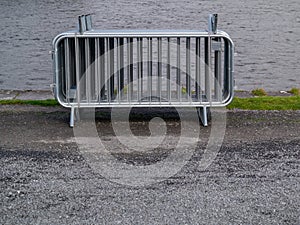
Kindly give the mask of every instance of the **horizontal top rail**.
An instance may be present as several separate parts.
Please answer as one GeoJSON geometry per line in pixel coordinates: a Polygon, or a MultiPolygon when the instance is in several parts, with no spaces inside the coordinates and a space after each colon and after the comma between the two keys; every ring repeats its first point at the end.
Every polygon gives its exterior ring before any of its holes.
{"type": "Polygon", "coordinates": [[[219,30],[215,33],[210,32],[205,30],[97,30],[87,31],[83,33],[81,33],[77,30],[72,30],[74,31],[70,31],[62,33],[58,35],[54,38],[53,43],[57,42],[57,40],[61,37],[112,37],[116,38],[137,37],[224,37],[228,39],[231,43],[233,46],[233,42],[230,37],[226,32],[219,30]]]}

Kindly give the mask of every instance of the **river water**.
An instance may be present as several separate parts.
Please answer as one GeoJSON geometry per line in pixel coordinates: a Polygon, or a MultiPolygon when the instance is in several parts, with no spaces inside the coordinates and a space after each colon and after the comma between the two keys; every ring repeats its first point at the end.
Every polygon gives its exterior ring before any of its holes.
{"type": "Polygon", "coordinates": [[[219,13],[219,28],[229,33],[236,46],[235,71],[236,89],[249,90],[262,87],[268,90],[287,90],[293,87],[300,87],[300,7],[299,0],[275,0],[271,1],[261,0],[245,1],[247,0],[212,1],[188,0],[184,1],[174,0],[159,1],[155,0],[143,0],[139,1],[127,0],[5,0],[0,0],[0,28],[1,32],[0,45],[0,89],[14,89],[49,90],[49,86],[52,82],[52,62],[50,53],[52,40],[57,34],[68,30],[77,29],[77,16],[82,14],[93,13],[93,27],[97,29],[207,29],[207,17],[209,13],[219,13]]]}

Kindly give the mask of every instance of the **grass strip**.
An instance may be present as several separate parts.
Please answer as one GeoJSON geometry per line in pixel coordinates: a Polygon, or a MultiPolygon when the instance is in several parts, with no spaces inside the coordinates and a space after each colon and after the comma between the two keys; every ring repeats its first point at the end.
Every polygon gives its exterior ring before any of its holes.
{"type": "Polygon", "coordinates": [[[300,110],[300,96],[290,96],[286,97],[276,96],[259,96],[261,97],[241,98],[235,97],[231,103],[226,107],[229,109],[236,109],[255,110],[300,110]]]}
{"type": "Polygon", "coordinates": [[[13,99],[11,100],[0,100],[0,105],[29,105],[46,106],[55,106],[59,105],[57,101],[53,99],[41,100],[25,100],[13,99]]]}
{"type": "MultiPolygon", "coordinates": [[[[234,109],[257,110],[300,110],[300,96],[290,96],[286,97],[276,96],[262,96],[258,97],[243,98],[235,97],[231,103],[227,107],[227,109],[234,109]]],[[[0,105],[11,105],[15,104],[24,105],[50,106],[56,106],[60,104],[54,99],[40,100],[24,100],[14,99],[12,100],[0,100],[0,105]]]]}

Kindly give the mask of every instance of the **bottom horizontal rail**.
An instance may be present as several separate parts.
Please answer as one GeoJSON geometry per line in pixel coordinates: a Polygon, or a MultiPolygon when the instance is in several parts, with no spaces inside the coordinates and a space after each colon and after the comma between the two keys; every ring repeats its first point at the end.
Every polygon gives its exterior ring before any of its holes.
{"type": "MultiPolygon", "coordinates": [[[[199,120],[202,124],[204,127],[208,126],[208,123],[211,117],[210,112],[210,107],[206,106],[201,106],[203,107],[193,107],[196,108],[199,120]]],[[[86,107],[76,107],[75,105],[71,107],[70,118],[70,127],[73,128],[75,124],[75,120],[80,120],[79,113],[75,113],[80,111],[77,110],[84,108],[88,108],[86,107]]],[[[143,107],[146,108],[150,108],[148,107],[143,107]]],[[[167,107],[162,107],[165,108],[169,108],[167,107]]]]}

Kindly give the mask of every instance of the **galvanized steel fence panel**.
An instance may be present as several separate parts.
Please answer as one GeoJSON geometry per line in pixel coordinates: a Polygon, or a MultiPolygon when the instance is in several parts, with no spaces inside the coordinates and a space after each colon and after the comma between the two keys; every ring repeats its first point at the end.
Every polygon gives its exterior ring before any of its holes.
{"type": "Polygon", "coordinates": [[[228,105],[233,97],[233,43],[227,33],[220,31],[188,31],[180,30],[158,31],[154,30],[150,31],[129,30],[119,31],[105,31],[67,32],[59,35],[53,40],[54,62],[55,97],[62,106],[71,108],[86,107],[163,107],[171,106],[180,107],[215,107],[228,105]]]}

